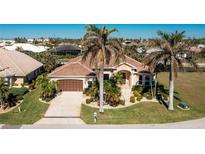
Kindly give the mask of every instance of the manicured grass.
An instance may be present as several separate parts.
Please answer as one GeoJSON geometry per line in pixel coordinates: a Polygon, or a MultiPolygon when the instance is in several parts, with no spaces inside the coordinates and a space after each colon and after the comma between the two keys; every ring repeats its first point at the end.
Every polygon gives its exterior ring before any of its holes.
{"type": "Polygon", "coordinates": [[[38,98],[39,98],[40,91],[37,89],[33,90],[33,91],[26,94],[24,99],[21,105],[20,105],[22,112],[19,113],[17,108],[8,113],[0,114],[0,124],[32,124],[40,119],[44,114],[48,107],[48,104],[43,104],[45,103],[40,102],[38,98]]]}
{"type": "MultiPolygon", "coordinates": [[[[179,73],[176,81],[175,81],[175,111],[168,111],[165,106],[157,103],[142,103],[131,106],[123,109],[107,110],[102,114],[98,113],[97,109],[89,107],[85,105],[82,105],[81,112],[81,117],[86,123],[91,124],[93,123],[93,113],[97,111],[98,117],[97,124],[135,124],[158,123],[164,123],[182,121],[200,118],[205,117],[205,73],[179,73]],[[187,111],[183,111],[177,108],[176,106],[180,100],[187,101],[190,106],[191,110],[187,111]]],[[[168,87],[168,73],[160,73],[158,76],[158,81],[168,87]]]]}

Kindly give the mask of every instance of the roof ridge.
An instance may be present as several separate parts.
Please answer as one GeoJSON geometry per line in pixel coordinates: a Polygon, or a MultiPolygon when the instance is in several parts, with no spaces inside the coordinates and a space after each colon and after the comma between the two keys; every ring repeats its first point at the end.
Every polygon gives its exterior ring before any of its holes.
{"type": "Polygon", "coordinates": [[[144,65],[142,63],[126,55],[124,56],[132,60],[133,60],[142,65],[144,65]]]}
{"type": "Polygon", "coordinates": [[[17,69],[21,71],[23,74],[24,75],[26,75],[24,71],[15,63],[14,62],[13,58],[12,57],[8,55],[8,52],[17,52],[15,50],[13,51],[8,51],[4,52],[6,53],[6,56],[10,57],[8,58],[12,60],[10,61],[15,65],[17,69]]]}
{"type": "Polygon", "coordinates": [[[75,62],[78,63],[89,71],[94,72],[92,70],[78,61],[79,62],[75,62]]]}
{"type": "Polygon", "coordinates": [[[55,70],[48,74],[49,75],[51,75],[61,70],[71,64],[73,63],[71,62],[72,63],[68,63],[57,68],[55,70]]]}
{"type": "MultiPolygon", "coordinates": [[[[72,61],[70,62],[66,63],[68,64],[62,65],[62,66],[55,69],[55,70],[48,74],[49,75],[51,75],[61,70],[69,65],[73,63],[77,63],[72,61]]],[[[76,59],[82,56],[78,56],[76,57],[69,60],[71,60],[76,59]]],[[[79,60],[77,62],[81,60],[79,58],[79,60]]]]}

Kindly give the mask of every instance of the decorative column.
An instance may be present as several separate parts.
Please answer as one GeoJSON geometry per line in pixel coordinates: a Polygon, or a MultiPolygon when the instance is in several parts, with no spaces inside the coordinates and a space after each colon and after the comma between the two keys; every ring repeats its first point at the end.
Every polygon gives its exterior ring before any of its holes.
{"type": "Polygon", "coordinates": [[[12,77],[9,77],[9,86],[11,89],[13,82],[12,77]]]}
{"type": "Polygon", "coordinates": [[[134,80],[134,73],[132,71],[131,76],[131,86],[135,85],[134,80]]]}

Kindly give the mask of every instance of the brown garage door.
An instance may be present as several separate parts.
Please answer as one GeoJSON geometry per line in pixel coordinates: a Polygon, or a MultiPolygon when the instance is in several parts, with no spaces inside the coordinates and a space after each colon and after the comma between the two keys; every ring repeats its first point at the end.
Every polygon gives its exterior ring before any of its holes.
{"type": "Polygon", "coordinates": [[[81,80],[73,80],[69,79],[67,80],[59,80],[58,83],[58,89],[64,91],[83,91],[83,81],[81,80]]]}

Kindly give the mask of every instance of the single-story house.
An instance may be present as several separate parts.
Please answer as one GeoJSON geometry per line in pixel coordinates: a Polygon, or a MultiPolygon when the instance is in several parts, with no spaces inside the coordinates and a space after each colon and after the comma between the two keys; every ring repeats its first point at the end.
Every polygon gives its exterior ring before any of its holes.
{"type": "Polygon", "coordinates": [[[60,44],[56,47],[49,50],[49,52],[53,53],[51,54],[64,55],[69,54],[73,55],[77,55],[81,52],[81,48],[78,46],[73,44],[67,43],[62,43],[60,44]]]}
{"type": "MultiPolygon", "coordinates": [[[[90,66],[89,57],[86,61],[82,61],[82,56],[78,56],[78,57],[72,59],[66,64],[56,69],[47,76],[53,80],[57,81],[58,85],[58,89],[64,91],[83,91],[83,90],[91,85],[93,80],[96,78],[95,72],[95,68],[91,64],[90,66]]],[[[131,88],[133,86],[137,84],[140,84],[144,86],[149,86],[152,82],[153,84],[153,74],[149,72],[149,67],[145,66],[141,63],[125,55],[125,59],[120,61],[118,64],[115,64],[115,58],[113,57],[108,65],[105,65],[104,70],[104,80],[109,79],[112,75],[114,73],[121,72],[123,76],[124,80],[124,85],[131,88]]]]}
{"type": "Polygon", "coordinates": [[[149,49],[146,51],[146,54],[150,54],[158,51],[162,51],[164,50],[158,47],[154,47],[149,49]]]}
{"type": "Polygon", "coordinates": [[[10,50],[19,50],[31,52],[35,52],[37,53],[46,51],[48,48],[49,47],[43,46],[39,46],[28,43],[15,43],[15,44],[8,46],[4,46],[5,49],[10,50]]]}
{"type": "Polygon", "coordinates": [[[11,87],[12,86],[20,86],[25,83],[28,82],[32,81],[34,79],[41,73],[43,64],[39,62],[31,57],[21,52],[15,51],[11,51],[3,49],[0,49],[0,77],[5,79],[11,87]]]}

